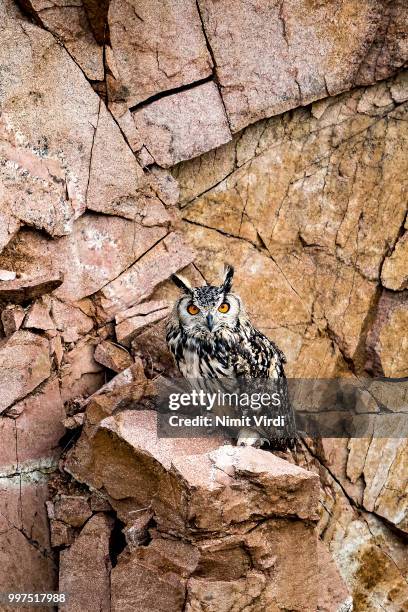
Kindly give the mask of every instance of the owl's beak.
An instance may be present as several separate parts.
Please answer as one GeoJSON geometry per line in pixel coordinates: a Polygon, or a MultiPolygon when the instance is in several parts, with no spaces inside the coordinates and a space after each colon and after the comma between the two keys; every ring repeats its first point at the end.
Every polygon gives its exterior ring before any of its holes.
{"type": "Polygon", "coordinates": [[[212,314],[208,314],[206,318],[207,322],[208,329],[211,331],[213,328],[214,322],[214,318],[212,314]]]}

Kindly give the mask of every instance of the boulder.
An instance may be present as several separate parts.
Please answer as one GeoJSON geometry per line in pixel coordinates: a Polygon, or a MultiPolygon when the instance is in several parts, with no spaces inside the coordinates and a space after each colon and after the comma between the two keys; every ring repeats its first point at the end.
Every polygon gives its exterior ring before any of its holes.
{"type": "MultiPolygon", "coordinates": [[[[382,284],[387,288],[396,291],[400,291],[408,288],[408,231],[406,231],[396,244],[393,251],[384,261],[381,273],[382,284]]],[[[408,222],[404,225],[408,230],[408,222]]]]}
{"type": "Polygon", "coordinates": [[[157,525],[157,529],[150,529],[152,540],[147,543],[131,540],[131,544],[119,557],[111,577],[113,606],[119,610],[165,609],[164,601],[170,602],[172,610],[183,610],[185,600],[189,610],[201,609],[205,602],[214,602],[213,611],[245,604],[255,610],[283,609],[315,610],[317,605],[316,576],[317,541],[314,523],[317,519],[318,477],[267,452],[249,448],[220,446],[217,439],[177,439],[157,437],[156,412],[139,410],[119,410],[98,411],[92,401],[88,404],[86,421],[81,438],[66,458],[65,469],[79,481],[104,492],[126,528],[127,538],[135,528],[140,537],[148,524],[157,525]],[[140,512],[142,524],[135,525],[140,512]]]}
{"type": "MultiPolygon", "coordinates": [[[[10,249],[6,248],[0,256],[0,262],[17,259],[22,273],[28,276],[34,275],[37,269],[47,271],[50,278],[57,279],[60,272],[64,272],[64,282],[58,280],[59,289],[52,294],[62,301],[75,302],[97,291],[119,275],[158,241],[168,233],[165,227],[139,226],[136,222],[118,217],[88,213],[84,215],[76,222],[70,235],[51,241],[33,231],[21,232],[10,245],[10,249]],[[18,256],[24,253],[23,258],[18,256]]],[[[4,295],[15,301],[21,295],[20,299],[27,299],[27,294],[21,291],[21,279],[16,281],[10,281],[3,290],[0,284],[0,299],[4,295]],[[13,292],[14,285],[9,284],[18,282],[18,291],[13,292]]]]}

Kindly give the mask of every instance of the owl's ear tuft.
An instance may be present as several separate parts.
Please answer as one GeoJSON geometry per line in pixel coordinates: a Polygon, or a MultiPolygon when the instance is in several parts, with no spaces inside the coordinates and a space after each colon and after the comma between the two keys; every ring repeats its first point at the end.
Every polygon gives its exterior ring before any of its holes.
{"type": "Polygon", "coordinates": [[[231,265],[227,264],[225,264],[224,275],[223,281],[221,287],[224,293],[226,293],[230,292],[232,285],[233,277],[234,273],[234,269],[231,265]]]}
{"type": "Polygon", "coordinates": [[[188,295],[188,294],[192,294],[193,290],[191,286],[187,280],[182,277],[175,274],[171,274],[171,279],[178,288],[188,295]]]}

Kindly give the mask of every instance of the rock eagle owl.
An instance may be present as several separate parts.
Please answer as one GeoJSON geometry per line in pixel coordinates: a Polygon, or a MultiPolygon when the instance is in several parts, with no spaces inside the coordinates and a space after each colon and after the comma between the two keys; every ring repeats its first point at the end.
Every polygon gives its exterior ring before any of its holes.
{"type": "Polygon", "coordinates": [[[243,428],[238,435],[237,445],[263,446],[266,442],[273,450],[285,450],[294,446],[295,438],[295,421],[288,397],[284,366],[286,359],[281,350],[268,338],[253,326],[247,315],[241,299],[232,289],[234,270],[232,266],[226,264],[223,280],[220,286],[207,285],[199,287],[193,287],[182,277],[173,274],[172,280],[181,291],[181,295],[176,301],[171,315],[167,324],[166,337],[169,348],[183,377],[190,379],[211,380],[214,388],[215,378],[220,380],[247,381],[258,379],[275,379],[281,397],[280,414],[285,415],[285,428],[278,436],[276,430],[265,428],[243,428]]]}

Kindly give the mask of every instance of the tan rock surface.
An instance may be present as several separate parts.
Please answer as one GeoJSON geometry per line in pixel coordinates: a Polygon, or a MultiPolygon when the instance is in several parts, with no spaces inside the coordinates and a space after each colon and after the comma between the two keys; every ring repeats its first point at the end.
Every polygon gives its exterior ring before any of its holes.
{"type": "MultiPolygon", "coordinates": [[[[382,284],[388,289],[400,291],[408,288],[408,232],[405,233],[398,241],[395,246],[393,253],[385,259],[381,274],[382,284]]],[[[407,229],[407,222],[405,226],[407,229]]]]}
{"type": "Polygon", "coordinates": [[[47,304],[46,302],[40,299],[35,301],[30,307],[25,318],[24,322],[23,327],[29,329],[33,329],[45,331],[55,329],[54,323],[50,315],[50,303],[47,304]]]}
{"type": "MultiPolygon", "coordinates": [[[[183,215],[188,224],[186,230],[198,254],[196,264],[207,279],[215,280],[224,261],[235,263],[237,270],[236,284],[251,316],[264,331],[270,332],[289,357],[289,368],[296,362],[297,373],[305,372],[302,361],[311,357],[312,351],[307,350],[308,336],[313,340],[313,360],[320,359],[316,347],[324,341],[321,367],[333,372],[344,369],[337,348],[346,359],[360,359],[362,337],[367,315],[377,303],[380,270],[389,248],[396,240],[406,215],[405,182],[391,179],[396,171],[406,174],[406,157],[403,153],[408,139],[400,120],[406,112],[406,103],[395,105],[390,95],[392,85],[382,84],[314,104],[311,109],[272,119],[244,130],[237,141],[225,146],[220,158],[228,160],[225,180],[213,174],[214,156],[203,156],[198,165],[194,160],[178,166],[175,173],[182,187],[183,215]],[[265,275],[265,282],[259,283],[259,275],[265,275]],[[376,164],[383,168],[380,175],[376,164]]],[[[318,370],[311,369],[310,374],[318,375],[318,370]]]]}
{"type": "Polygon", "coordinates": [[[189,264],[194,256],[190,247],[185,243],[184,239],[180,233],[172,232],[156,245],[154,249],[149,251],[134,264],[126,270],[114,280],[103,287],[96,297],[97,303],[100,307],[100,317],[106,320],[111,320],[119,312],[136,304],[149,297],[157,285],[168,278],[173,273],[189,264]]]}
{"type": "MultiPolygon", "coordinates": [[[[49,495],[46,477],[40,472],[34,472],[30,474],[0,478],[0,559],[2,570],[0,574],[0,587],[3,592],[39,592],[49,592],[57,589],[57,568],[49,544],[49,531],[47,518],[45,510],[45,502],[49,495]]],[[[3,607],[6,612],[14,608],[3,607]]]]}

